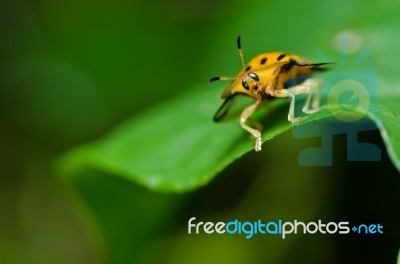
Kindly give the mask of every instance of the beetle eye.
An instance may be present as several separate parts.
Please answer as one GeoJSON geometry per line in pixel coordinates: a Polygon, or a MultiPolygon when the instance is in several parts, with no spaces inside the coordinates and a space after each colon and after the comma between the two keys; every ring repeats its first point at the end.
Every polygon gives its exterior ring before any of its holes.
{"type": "Polygon", "coordinates": [[[247,75],[255,81],[259,81],[259,78],[257,74],[253,73],[250,73],[247,75]]]}
{"type": "Polygon", "coordinates": [[[245,79],[242,79],[242,86],[247,90],[251,89],[250,88],[248,84],[245,79]]]}

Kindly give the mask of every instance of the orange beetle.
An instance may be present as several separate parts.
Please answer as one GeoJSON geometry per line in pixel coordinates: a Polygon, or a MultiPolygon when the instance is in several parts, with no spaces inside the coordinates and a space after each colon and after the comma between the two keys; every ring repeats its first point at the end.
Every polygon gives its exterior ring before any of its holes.
{"type": "Polygon", "coordinates": [[[327,70],[332,63],[313,63],[309,62],[297,55],[280,52],[263,53],[255,57],[246,65],[244,64],[243,53],[241,48],[240,35],[237,39],[237,45],[243,68],[235,78],[219,76],[211,78],[209,82],[220,80],[234,80],[224,91],[221,96],[225,100],[214,116],[214,121],[218,122],[228,113],[229,103],[233,97],[239,94],[247,95],[256,99],[254,103],[245,108],[241,114],[240,119],[240,125],[252,135],[256,139],[255,148],[256,151],[260,151],[262,143],[261,138],[261,132],[247,125],[246,120],[257,110],[259,106],[269,98],[274,97],[290,97],[291,101],[288,116],[290,122],[300,121],[300,117],[294,117],[295,96],[304,93],[309,94],[302,110],[308,114],[319,110],[319,88],[316,97],[311,104],[312,88],[319,86],[319,81],[310,77],[315,73],[327,70]]]}

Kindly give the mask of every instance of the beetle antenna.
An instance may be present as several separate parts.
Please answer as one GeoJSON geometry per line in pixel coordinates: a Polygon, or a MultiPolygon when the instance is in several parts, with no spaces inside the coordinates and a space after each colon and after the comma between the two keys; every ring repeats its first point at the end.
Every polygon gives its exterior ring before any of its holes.
{"type": "Polygon", "coordinates": [[[237,79],[237,78],[222,76],[215,76],[217,77],[213,77],[209,79],[209,82],[212,82],[220,80],[233,80],[237,79]]]}
{"type": "Polygon", "coordinates": [[[243,54],[241,46],[241,39],[240,34],[237,39],[237,46],[239,54],[243,68],[244,70],[245,66],[244,59],[243,57],[243,54]]]}
{"type": "MultiPolygon", "coordinates": [[[[241,40],[240,36],[238,36],[237,41],[237,46],[238,50],[242,65],[244,71],[245,67],[244,61],[243,54],[241,47],[241,40]]],[[[217,76],[209,79],[209,82],[212,82],[220,80],[233,80],[237,79],[237,78],[222,76],[217,76]]]]}

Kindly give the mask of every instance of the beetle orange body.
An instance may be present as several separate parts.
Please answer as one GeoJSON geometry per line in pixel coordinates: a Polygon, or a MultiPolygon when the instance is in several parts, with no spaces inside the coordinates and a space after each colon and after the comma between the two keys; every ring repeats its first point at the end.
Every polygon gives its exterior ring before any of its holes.
{"type": "Polygon", "coordinates": [[[307,93],[308,97],[302,111],[308,114],[319,109],[319,97],[311,104],[312,87],[317,87],[319,83],[310,77],[315,73],[326,70],[331,63],[311,63],[297,55],[280,52],[263,53],[253,58],[248,64],[244,64],[240,41],[240,37],[238,37],[237,43],[240,57],[242,61],[243,68],[235,78],[225,77],[215,77],[210,79],[210,81],[223,80],[233,80],[231,84],[225,89],[221,96],[225,100],[214,116],[214,121],[219,121],[225,116],[228,110],[228,104],[235,95],[242,94],[256,98],[256,102],[244,109],[241,115],[240,122],[241,126],[256,138],[256,142],[255,151],[261,151],[261,133],[257,130],[248,126],[246,123],[247,118],[251,116],[262,103],[271,97],[291,97],[291,102],[288,117],[288,121],[295,122],[301,118],[294,118],[294,110],[295,96],[303,93],[307,93]]]}

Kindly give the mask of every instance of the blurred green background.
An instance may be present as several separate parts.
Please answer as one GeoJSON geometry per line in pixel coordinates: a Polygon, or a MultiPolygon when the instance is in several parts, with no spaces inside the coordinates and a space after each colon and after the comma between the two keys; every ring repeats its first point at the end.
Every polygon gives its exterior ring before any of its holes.
{"type": "Polygon", "coordinates": [[[127,118],[180,92],[203,84],[204,90],[216,88],[207,83],[208,78],[220,74],[233,75],[241,68],[234,41],[241,34],[246,59],[266,51],[281,50],[300,54],[313,60],[320,49],[335,58],[340,58],[336,37],[349,29],[361,36],[361,48],[372,48],[375,64],[365,64],[376,68],[380,83],[391,82],[395,89],[400,89],[397,77],[400,4],[396,1],[344,1],[326,2],[313,0],[292,2],[270,1],[183,0],[161,1],[100,1],[0,0],[0,263],[395,263],[400,237],[400,176],[388,158],[378,131],[360,132],[360,141],[376,143],[382,149],[382,162],[346,162],[346,135],[333,136],[333,167],[302,167],[297,165],[297,155],[304,148],[320,144],[318,139],[295,140],[289,132],[267,143],[262,153],[250,153],[226,169],[207,186],[186,194],[159,194],[117,177],[93,170],[72,180],[62,180],[53,169],[54,161],[67,149],[99,137],[127,118]],[[201,221],[253,221],[257,219],[315,221],[348,221],[356,223],[381,223],[385,227],[383,235],[347,236],[299,235],[283,240],[277,237],[258,236],[248,240],[239,235],[187,235],[187,220],[194,215],[201,221]]]}

